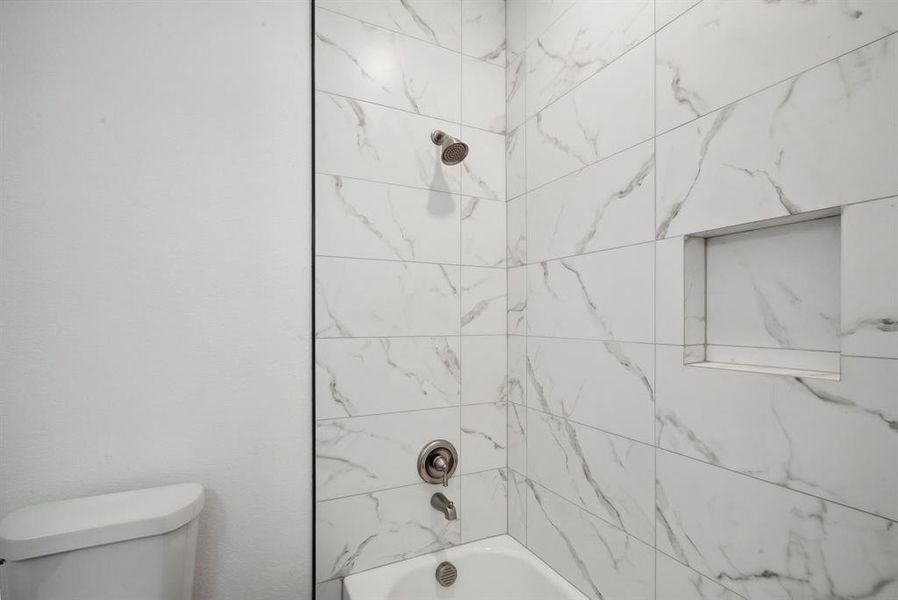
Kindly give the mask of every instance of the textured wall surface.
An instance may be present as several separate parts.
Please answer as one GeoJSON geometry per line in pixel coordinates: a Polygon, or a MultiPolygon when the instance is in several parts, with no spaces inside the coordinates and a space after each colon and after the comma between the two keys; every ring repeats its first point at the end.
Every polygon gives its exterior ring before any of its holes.
{"type": "Polygon", "coordinates": [[[0,6],[0,68],[2,72],[0,264],[0,515],[31,503],[187,481],[202,482],[207,494],[199,531],[196,598],[214,600],[307,598],[311,590],[311,321],[310,228],[311,103],[310,9],[302,3],[4,2],[0,6]]]}
{"type": "Polygon", "coordinates": [[[898,353],[898,168],[898,3],[877,1],[817,2],[710,1],[509,1],[507,7],[508,410],[509,532],[592,598],[647,600],[876,598],[898,598],[898,353]],[[818,310],[816,297],[777,279],[776,263],[817,249],[797,236],[775,257],[758,254],[716,256],[749,271],[755,284],[729,300],[740,323],[718,323],[714,334],[748,331],[770,347],[836,350],[841,353],[841,381],[684,367],[684,331],[704,331],[704,314],[687,314],[684,304],[684,235],[828,208],[841,209],[841,231],[823,236],[825,254],[841,261],[839,299],[818,310]]]}
{"type": "Polygon", "coordinates": [[[341,577],[354,572],[506,531],[506,436],[505,61],[505,3],[501,0],[477,1],[317,0],[315,12],[316,90],[316,258],[317,574],[320,598],[339,598],[341,577]],[[441,488],[421,482],[416,470],[417,454],[426,443],[435,438],[449,439],[460,451],[460,468],[444,493],[458,503],[459,519],[450,523],[429,505],[429,497],[441,488]],[[460,137],[471,146],[469,157],[459,166],[443,166],[429,135],[436,128],[460,137]]]}

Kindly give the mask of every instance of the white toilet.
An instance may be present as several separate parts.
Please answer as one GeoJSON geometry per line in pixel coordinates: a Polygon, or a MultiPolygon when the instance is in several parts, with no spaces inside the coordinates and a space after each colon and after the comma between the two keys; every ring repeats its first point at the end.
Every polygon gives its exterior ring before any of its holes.
{"type": "Polygon", "coordinates": [[[188,483],[35,505],[18,510],[0,521],[0,556],[5,562],[0,568],[0,595],[3,600],[189,600],[192,594],[198,518],[204,502],[203,487],[195,483],[188,483]]]}

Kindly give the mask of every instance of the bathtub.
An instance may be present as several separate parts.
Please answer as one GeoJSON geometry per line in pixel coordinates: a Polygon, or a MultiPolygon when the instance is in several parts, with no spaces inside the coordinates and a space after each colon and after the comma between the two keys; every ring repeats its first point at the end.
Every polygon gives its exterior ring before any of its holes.
{"type": "Polygon", "coordinates": [[[462,545],[351,575],[344,579],[342,600],[588,600],[579,591],[511,537],[503,535],[462,545]],[[436,580],[435,573],[437,566],[444,561],[450,561],[458,569],[457,581],[449,587],[442,587],[436,580]]]}

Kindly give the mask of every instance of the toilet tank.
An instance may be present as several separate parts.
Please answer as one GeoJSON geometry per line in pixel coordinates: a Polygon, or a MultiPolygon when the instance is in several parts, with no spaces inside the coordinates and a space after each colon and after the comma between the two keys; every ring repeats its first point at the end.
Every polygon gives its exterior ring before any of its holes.
{"type": "Polygon", "coordinates": [[[198,517],[203,505],[204,495],[202,485],[187,483],[34,505],[12,512],[0,522],[0,590],[1,600],[189,600],[192,596],[198,517]]]}

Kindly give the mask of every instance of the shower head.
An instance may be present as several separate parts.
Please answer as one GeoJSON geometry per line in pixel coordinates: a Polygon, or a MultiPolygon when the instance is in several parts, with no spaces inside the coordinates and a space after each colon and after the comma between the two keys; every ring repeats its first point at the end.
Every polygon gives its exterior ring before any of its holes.
{"type": "Polygon", "coordinates": [[[465,159],[469,150],[468,145],[454,137],[447,134],[440,130],[434,130],[431,134],[431,139],[434,144],[440,146],[440,153],[442,162],[449,166],[457,165],[465,159]]]}

